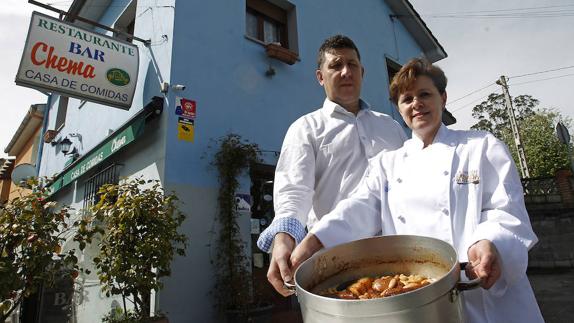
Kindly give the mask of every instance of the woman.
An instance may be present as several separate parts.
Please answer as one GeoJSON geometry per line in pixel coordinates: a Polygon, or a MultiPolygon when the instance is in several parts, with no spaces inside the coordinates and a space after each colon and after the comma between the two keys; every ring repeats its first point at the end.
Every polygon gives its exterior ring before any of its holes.
{"type": "Polygon", "coordinates": [[[442,70],[422,59],[414,59],[404,66],[394,77],[390,88],[392,100],[396,103],[405,122],[412,130],[413,136],[399,150],[378,155],[372,161],[367,175],[355,193],[348,199],[341,201],[333,211],[320,220],[292,254],[291,261],[294,268],[321,248],[376,235],[379,231],[385,234],[411,234],[434,237],[451,243],[457,251],[461,262],[470,262],[466,269],[468,277],[482,277],[482,288],[464,292],[465,317],[469,322],[544,322],[527,278],[528,250],[538,241],[531,227],[524,203],[522,187],[516,168],[505,145],[489,133],[476,131],[456,131],[447,129],[441,122],[446,99],[446,78],[442,70]]]}

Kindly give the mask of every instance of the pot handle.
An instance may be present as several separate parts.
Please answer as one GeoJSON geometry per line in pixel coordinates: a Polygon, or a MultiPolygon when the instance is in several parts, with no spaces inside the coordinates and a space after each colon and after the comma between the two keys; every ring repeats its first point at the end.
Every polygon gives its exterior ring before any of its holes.
{"type": "Polygon", "coordinates": [[[296,294],[296,285],[292,281],[290,282],[284,282],[283,284],[284,288],[296,294]]]}
{"type": "MultiPolygon", "coordinates": [[[[466,281],[460,281],[456,284],[455,288],[459,291],[469,290],[474,289],[479,287],[481,283],[481,277],[480,279],[479,277],[472,280],[466,281]]],[[[469,262],[464,262],[460,263],[460,269],[464,271],[468,263],[469,262]]]]}

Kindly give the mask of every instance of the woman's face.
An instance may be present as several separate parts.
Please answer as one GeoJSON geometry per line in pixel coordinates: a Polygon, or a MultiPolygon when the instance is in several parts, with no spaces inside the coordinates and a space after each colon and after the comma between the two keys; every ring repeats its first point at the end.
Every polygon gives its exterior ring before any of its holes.
{"type": "Polygon", "coordinates": [[[413,131],[418,137],[422,139],[426,146],[432,142],[440,126],[442,119],[442,112],[445,105],[447,96],[446,92],[441,95],[431,79],[427,76],[422,75],[417,77],[415,81],[405,92],[401,93],[398,99],[398,105],[399,111],[405,122],[413,131]]]}

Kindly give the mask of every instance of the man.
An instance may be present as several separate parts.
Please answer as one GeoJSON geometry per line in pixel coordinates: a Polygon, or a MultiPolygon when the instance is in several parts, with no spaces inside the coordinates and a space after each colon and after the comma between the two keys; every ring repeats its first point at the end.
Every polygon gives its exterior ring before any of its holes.
{"type": "Polygon", "coordinates": [[[324,89],[327,97],[324,102],[323,107],[298,119],[290,126],[285,137],[276,169],[274,184],[274,201],[275,217],[272,223],[260,236],[258,242],[259,248],[266,252],[273,251],[267,276],[269,281],[280,294],[287,296],[293,293],[284,288],[284,281],[292,281],[290,257],[295,245],[305,237],[305,225],[310,229],[315,222],[334,208],[339,201],[347,197],[359,183],[371,157],[384,150],[393,150],[401,147],[406,137],[400,125],[389,116],[371,110],[368,104],[360,99],[360,95],[364,69],[361,63],[359,51],[351,39],[340,34],[326,39],[319,49],[316,76],[319,83],[324,89]]]}

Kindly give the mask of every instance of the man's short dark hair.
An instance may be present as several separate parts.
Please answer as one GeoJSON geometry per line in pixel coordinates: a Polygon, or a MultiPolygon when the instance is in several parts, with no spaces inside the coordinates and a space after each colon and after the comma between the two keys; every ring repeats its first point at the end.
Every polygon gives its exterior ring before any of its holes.
{"type": "Polygon", "coordinates": [[[320,69],[322,64],[324,61],[324,54],[333,50],[334,49],[342,49],[346,48],[355,50],[358,58],[360,62],[360,54],[358,49],[353,41],[349,37],[342,35],[335,35],[326,39],[321,46],[318,53],[317,60],[317,68],[320,69]]]}

